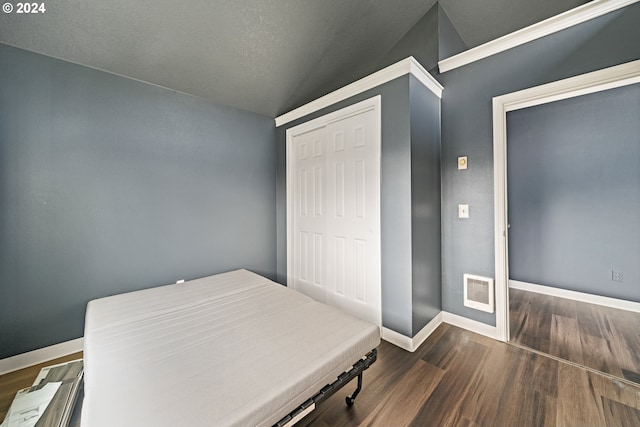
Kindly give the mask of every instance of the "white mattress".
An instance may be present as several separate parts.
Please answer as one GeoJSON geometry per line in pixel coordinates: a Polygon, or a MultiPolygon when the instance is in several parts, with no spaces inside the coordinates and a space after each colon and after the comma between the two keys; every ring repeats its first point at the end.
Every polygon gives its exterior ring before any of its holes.
{"type": "Polygon", "coordinates": [[[233,426],[272,425],[352,366],[357,360],[379,344],[379,329],[249,271],[239,270],[175,285],[165,286],[91,301],[87,307],[84,344],[85,392],[82,414],[82,427],[117,426],[233,426]]]}

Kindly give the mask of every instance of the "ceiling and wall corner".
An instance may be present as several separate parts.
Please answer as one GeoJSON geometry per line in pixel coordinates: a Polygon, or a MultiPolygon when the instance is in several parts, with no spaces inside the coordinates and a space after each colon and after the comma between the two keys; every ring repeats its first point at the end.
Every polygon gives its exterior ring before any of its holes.
{"type": "MultiPolygon", "coordinates": [[[[274,117],[373,72],[380,61],[421,19],[436,4],[435,0],[409,0],[401,2],[389,0],[369,0],[306,2],[279,0],[266,3],[255,0],[192,0],[185,2],[158,0],[152,4],[115,0],[109,2],[58,0],[48,5],[45,13],[34,15],[0,14],[0,42],[5,44],[150,83],[226,105],[274,117]]],[[[585,0],[538,1],[516,0],[440,0],[441,4],[466,45],[472,47],[584,3],[585,0]]]]}
{"type": "Polygon", "coordinates": [[[439,52],[439,39],[438,35],[439,27],[439,13],[440,7],[438,2],[427,11],[427,12],[393,47],[378,64],[378,68],[382,68],[412,55],[425,69],[430,72],[437,67],[439,52]],[[416,46],[420,46],[420,49],[415,49],[416,46]]]}
{"type": "Polygon", "coordinates": [[[462,52],[463,52],[469,48],[462,38],[451,21],[446,11],[441,4],[439,9],[438,24],[439,50],[438,52],[440,60],[447,58],[462,52]]]}
{"type": "Polygon", "coordinates": [[[376,69],[380,69],[410,56],[414,57],[430,74],[435,75],[439,74],[438,64],[440,60],[464,51],[468,48],[451,22],[442,4],[436,3],[392,48],[377,65],[376,69]]]}

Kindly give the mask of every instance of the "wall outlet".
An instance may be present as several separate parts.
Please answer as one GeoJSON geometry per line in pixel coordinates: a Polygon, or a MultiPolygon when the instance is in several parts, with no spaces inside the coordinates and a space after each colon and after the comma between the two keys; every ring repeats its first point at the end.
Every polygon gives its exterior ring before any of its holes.
{"type": "Polygon", "coordinates": [[[623,282],[623,272],[616,271],[612,271],[612,281],[621,282],[623,282]]]}

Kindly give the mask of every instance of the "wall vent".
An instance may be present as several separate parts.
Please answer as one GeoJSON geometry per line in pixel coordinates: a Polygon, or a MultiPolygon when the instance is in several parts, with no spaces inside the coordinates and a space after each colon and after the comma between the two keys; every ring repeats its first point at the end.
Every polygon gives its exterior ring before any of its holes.
{"type": "Polygon", "coordinates": [[[494,283],[493,279],[464,273],[464,306],[492,313],[494,312],[494,283]]]}

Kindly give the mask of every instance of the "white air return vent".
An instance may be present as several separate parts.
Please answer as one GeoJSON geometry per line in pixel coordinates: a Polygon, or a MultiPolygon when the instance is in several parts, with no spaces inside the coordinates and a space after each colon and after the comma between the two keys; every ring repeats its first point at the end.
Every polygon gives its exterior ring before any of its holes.
{"type": "Polygon", "coordinates": [[[493,279],[464,273],[464,305],[468,307],[492,313],[494,312],[494,283],[493,279]]]}

